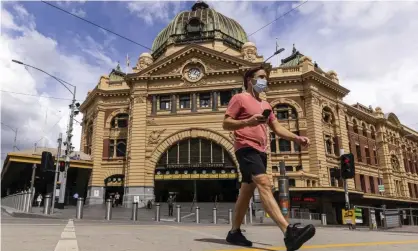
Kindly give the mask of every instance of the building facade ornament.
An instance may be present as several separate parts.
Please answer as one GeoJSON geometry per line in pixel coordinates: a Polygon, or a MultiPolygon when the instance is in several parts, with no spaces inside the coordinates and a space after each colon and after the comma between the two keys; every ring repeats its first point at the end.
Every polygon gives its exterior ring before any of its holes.
{"type": "Polygon", "coordinates": [[[152,145],[157,144],[158,144],[158,143],[160,139],[162,134],[167,129],[164,129],[160,130],[155,130],[150,133],[148,140],[148,144],[152,145]]]}

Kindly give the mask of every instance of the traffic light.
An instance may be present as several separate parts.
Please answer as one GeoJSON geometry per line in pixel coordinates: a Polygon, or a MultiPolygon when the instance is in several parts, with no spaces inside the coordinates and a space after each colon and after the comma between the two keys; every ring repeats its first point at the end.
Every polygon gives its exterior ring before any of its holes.
{"type": "Polygon", "coordinates": [[[60,172],[64,172],[65,170],[65,161],[60,161],[59,164],[59,170],[60,172]]]}
{"type": "Polygon", "coordinates": [[[55,170],[54,163],[54,158],[50,152],[43,151],[42,153],[41,162],[41,170],[45,172],[46,171],[53,171],[55,170]]]}
{"type": "Polygon", "coordinates": [[[341,177],[344,179],[350,179],[355,177],[355,170],[354,155],[351,153],[347,153],[349,154],[345,154],[341,155],[340,159],[341,169],[341,177]]]}

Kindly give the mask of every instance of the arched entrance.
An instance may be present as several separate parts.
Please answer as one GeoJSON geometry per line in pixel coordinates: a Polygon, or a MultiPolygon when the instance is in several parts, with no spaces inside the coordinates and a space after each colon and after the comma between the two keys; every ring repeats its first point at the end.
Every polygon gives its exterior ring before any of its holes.
{"type": "Polygon", "coordinates": [[[176,194],[176,202],[189,202],[193,201],[204,202],[231,202],[235,201],[238,193],[237,185],[238,181],[238,171],[228,151],[214,141],[204,138],[187,138],[175,143],[164,152],[156,165],[155,174],[155,197],[156,201],[166,201],[170,194],[176,194]]]}
{"type": "Polygon", "coordinates": [[[119,199],[114,201],[115,206],[116,205],[122,205],[124,192],[124,185],[123,187],[124,181],[124,175],[122,174],[116,174],[108,177],[104,180],[105,186],[105,200],[109,198],[115,198],[119,197],[119,199]]]}

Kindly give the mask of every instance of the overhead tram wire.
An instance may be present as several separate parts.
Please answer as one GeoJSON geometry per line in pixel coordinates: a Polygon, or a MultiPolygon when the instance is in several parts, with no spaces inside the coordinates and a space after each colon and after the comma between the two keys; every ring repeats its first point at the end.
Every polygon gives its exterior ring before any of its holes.
{"type": "MultiPolygon", "coordinates": [[[[152,51],[152,49],[137,42],[124,36],[112,31],[97,24],[84,18],[78,16],[70,12],[55,5],[49,3],[45,1],[40,1],[65,13],[77,18],[88,23],[106,31],[126,40],[142,47],[149,50],[150,51],[152,51]]],[[[283,17],[284,17],[293,11],[297,9],[308,1],[309,0],[307,0],[294,7],[288,11],[284,13],[277,18],[265,25],[253,32],[249,35],[247,36],[249,37],[260,31],[273,23],[283,17]]],[[[229,47],[228,47],[224,50],[220,52],[223,53],[229,49],[229,47]]],[[[159,59],[158,61],[160,61],[167,57],[168,56],[164,56],[164,57],[159,59]]],[[[196,42],[196,41],[192,41],[191,44],[197,43],[196,42]]],[[[215,78],[219,80],[219,78],[215,77],[215,78]]]]}
{"type": "Polygon", "coordinates": [[[42,2],[65,13],[70,15],[97,27],[115,35],[126,40],[142,47],[148,50],[150,50],[152,49],[139,43],[131,39],[112,31],[97,24],[84,18],[78,16],[68,11],[57,6],[52,4],[45,1],[40,1],[42,2]]]}
{"type": "MultiPolygon", "coordinates": [[[[308,0],[307,0],[294,7],[288,11],[284,13],[277,18],[272,21],[269,23],[258,29],[254,32],[253,32],[246,37],[249,37],[260,31],[268,26],[272,24],[281,18],[284,17],[293,11],[297,9],[304,4],[308,2],[308,0]]],[[[223,53],[229,49],[229,47],[228,47],[224,50],[220,52],[223,53]]]]}
{"type": "MultiPolygon", "coordinates": [[[[52,97],[46,96],[33,94],[25,93],[15,92],[3,90],[0,90],[0,92],[2,92],[14,94],[29,96],[38,97],[54,99],[61,100],[73,100],[68,98],[52,97]]],[[[79,101],[83,101],[81,100],[76,100],[79,101]]]]}

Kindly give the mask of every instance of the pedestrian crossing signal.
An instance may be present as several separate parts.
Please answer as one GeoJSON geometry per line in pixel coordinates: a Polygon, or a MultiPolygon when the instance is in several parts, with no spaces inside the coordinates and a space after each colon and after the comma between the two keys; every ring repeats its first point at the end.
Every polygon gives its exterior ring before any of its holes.
{"type": "Polygon", "coordinates": [[[60,161],[59,164],[59,170],[60,172],[64,172],[65,170],[65,163],[66,165],[65,161],[60,161]]]}
{"type": "Polygon", "coordinates": [[[354,178],[355,174],[355,168],[354,159],[354,155],[351,153],[347,153],[349,154],[345,154],[341,155],[340,159],[341,169],[341,177],[344,179],[349,179],[354,178]]]}
{"type": "Polygon", "coordinates": [[[45,172],[46,171],[53,171],[55,170],[54,165],[54,157],[53,157],[51,152],[44,151],[42,152],[41,161],[41,170],[45,172]]]}

